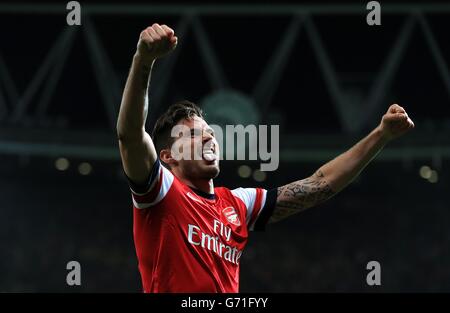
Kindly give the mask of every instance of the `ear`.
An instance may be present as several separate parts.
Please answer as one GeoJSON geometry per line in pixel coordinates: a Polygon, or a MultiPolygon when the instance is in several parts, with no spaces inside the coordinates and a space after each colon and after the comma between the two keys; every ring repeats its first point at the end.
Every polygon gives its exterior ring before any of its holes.
{"type": "Polygon", "coordinates": [[[161,161],[166,164],[170,166],[170,167],[178,165],[178,161],[173,158],[171,154],[171,150],[169,149],[162,149],[159,156],[161,161]]]}

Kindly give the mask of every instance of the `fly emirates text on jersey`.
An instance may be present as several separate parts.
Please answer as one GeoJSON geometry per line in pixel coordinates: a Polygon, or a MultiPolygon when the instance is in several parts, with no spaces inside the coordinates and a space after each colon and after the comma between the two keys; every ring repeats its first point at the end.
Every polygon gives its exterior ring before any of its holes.
{"type": "Polygon", "coordinates": [[[220,221],[214,218],[214,231],[216,235],[212,234],[207,234],[201,231],[200,227],[196,226],[197,225],[188,224],[188,241],[193,245],[200,246],[205,249],[207,249],[214,252],[222,258],[234,264],[238,264],[242,254],[242,250],[237,249],[237,248],[224,243],[222,241],[218,235],[225,237],[226,242],[230,242],[231,238],[231,228],[225,225],[220,221]]]}

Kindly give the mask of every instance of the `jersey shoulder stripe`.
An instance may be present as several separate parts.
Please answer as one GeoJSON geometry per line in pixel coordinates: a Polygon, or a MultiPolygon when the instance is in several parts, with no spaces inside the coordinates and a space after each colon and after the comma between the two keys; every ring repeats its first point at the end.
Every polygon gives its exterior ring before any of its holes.
{"type": "Polygon", "coordinates": [[[145,209],[153,206],[160,202],[167,194],[171,187],[173,183],[174,179],[174,175],[157,160],[155,163],[153,170],[146,185],[149,186],[146,191],[142,193],[137,193],[134,189],[130,184],[130,189],[132,193],[132,198],[134,207],[138,209],[145,209]]]}

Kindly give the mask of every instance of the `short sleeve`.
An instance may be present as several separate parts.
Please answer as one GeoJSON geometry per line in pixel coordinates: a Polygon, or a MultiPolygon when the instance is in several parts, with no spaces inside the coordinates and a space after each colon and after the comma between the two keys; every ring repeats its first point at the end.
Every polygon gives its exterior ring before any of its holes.
{"type": "Polygon", "coordinates": [[[249,230],[253,231],[264,230],[265,226],[273,212],[275,206],[276,198],[276,188],[268,191],[264,189],[260,188],[238,188],[231,191],[234,196],[241,200],[244,204],[246,208],[246,223],[249,230]]]}
{"type": "Polygon", "coordinates": [[[133,204],[135,208],[140,209],[145,209],[155,205],[158,203],[166,196],[172,185],[174,178],[173,174],[169,170],[164,167],[158,159],[155,163],[149,176],[146,183],[139,185],[132,182],[127,176],[132,196],[133,204]]]}

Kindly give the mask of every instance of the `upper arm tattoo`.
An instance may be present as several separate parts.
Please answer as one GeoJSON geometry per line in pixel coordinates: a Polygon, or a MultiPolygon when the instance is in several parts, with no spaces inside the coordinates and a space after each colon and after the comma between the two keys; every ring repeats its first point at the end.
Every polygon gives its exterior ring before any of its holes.
{"type": "Polygon", "coordinates": [[[311,176],[305,179],[288,184],[277,189],[277,198],[276,207],[268,223],[270,223],[278,221],[286,217],[316,205],[332,197],[335,193],[330,187],[325,178],[323,173],[319,170],[311,176]]]}

